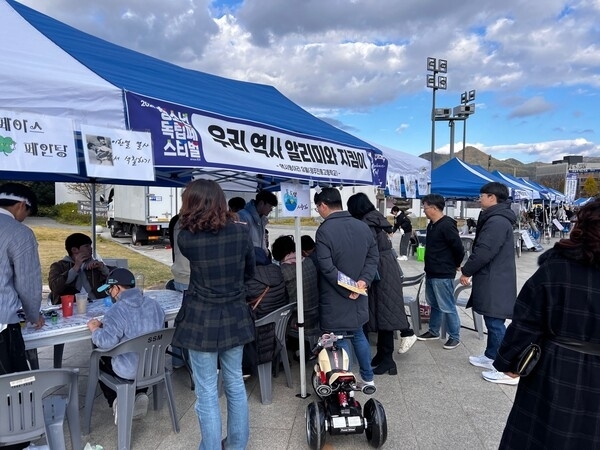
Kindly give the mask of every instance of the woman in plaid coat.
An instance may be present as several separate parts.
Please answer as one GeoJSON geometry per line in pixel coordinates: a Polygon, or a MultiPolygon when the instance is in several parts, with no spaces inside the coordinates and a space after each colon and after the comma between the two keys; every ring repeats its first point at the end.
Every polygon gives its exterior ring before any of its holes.
{"type": "Polygon", "coordinates": [[[236,222],[237,214],[229,212],[224,193],[216,182],[202,179],[191,182],[183,192],[178,244],[182,254],[189,260],[191,270],[189,287],[185,294],[181,308],[175,320],[176,329],[173,345],[188,349],[195,383],[197,400],[195,408],[199,419],[202,438],[199,449],[221,449],[221,420],[217,384],[217,362],[222,371],[228,411],[227,436],[223,444],[224,448],[239,449],[246,448],[249,436],[248,406],[246,392],[242,376],[242,363],[243,345],[254,340],[254,325],[246,299],[245,282],[253,277],[255,269],[255,254],[246,225],[236,222]]]}
{"type": "Polygon", "coordinates": [[[541,348],[541,358],[530,375],[521,378],[512,408],[500,444],[500,449],[590,449],[600,447],[600,342],[600,199],[580,209],[578,219],[568,239],[563,239],[539,258],[540,267],[526,283],[518,296],[511,324],[508,328],[494,364],[496,369],[514,377],[519,356],[530,343],[538,343],[541,348]]]}

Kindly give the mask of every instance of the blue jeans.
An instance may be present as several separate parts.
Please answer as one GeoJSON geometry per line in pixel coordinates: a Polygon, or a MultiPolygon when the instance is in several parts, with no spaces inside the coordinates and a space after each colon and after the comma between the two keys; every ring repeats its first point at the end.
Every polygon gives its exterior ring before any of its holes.
{"type": "Polygon", "coordinates": [[[426,285],[426,298],[427,302],[431,307],[431,311],[429,325],[429,331],[434,335],[439,336],[442,320],[446,320],[448,334],[450,338],[460,341],[460,322],[454,298],[454,290],[453,279],[426,278],[425,287],[426,285]]]}
{"type": "Polygon", "coordinates": [[[223,352],[204,352],[189,350],[190,359],[196,388],[195,390],[197,399],[195,407],[200,425],[201,435],[200,450],[221,449],[221,432],[222,426],[218,395],[217,378],[217,358],[219,359],[223,378],[224,389],[227,400],[227,432],[226,449],[246,449],[249,437],[249,415],[246,391],[242,375],[242,362],[243,346],[238,346],[223,352]]]}
{"type": "Polygon", "coordinates": [[[484,316],[484,320],[488,331],[488,335],[486,348],[484,353],[486,357],[495,360],[497,355],[498,350],[506,332],[505,319],[494,318],[492,317],[484,316]]]}
{"type": "Polygon", "coordinates": [[[355,330],[335,331],[334,334],[341,335],[353,335],[353,338],[338,340],[338,345],[345,350],[348,355],[350,361],[352,361],[348,340],[352,343],[355,354],[359,364],[360,371],[360,375],[363,381],[373,381],[374,375],[371,363],[371,354],[370,345],[364,333],[362,328],[355,330]]]}

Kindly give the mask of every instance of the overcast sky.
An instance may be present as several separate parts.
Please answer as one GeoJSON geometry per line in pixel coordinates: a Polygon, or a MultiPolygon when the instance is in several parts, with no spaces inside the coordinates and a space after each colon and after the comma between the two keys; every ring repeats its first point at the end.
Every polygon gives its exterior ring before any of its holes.
{"type": "MultiPolygon", "coordinates": [[[[448,60],[447,90],[437,90],[436,107],[457,107],[462,92],[476,89],[475,112],[467,121],[466,141],[498,159],[515,158],[525,162],[538,161],[549,162],[567,155],[599,156],[600,64],[600,0],[544,1],[510,0],[449,1],[421,0],[254,0],[239,1],[179,0],[22,0],[24,4],[93,35],[182,66],[240,80],[269,84],[315,115],[367,141],[418,155],[431,150],[431,124],[432,90],[426,87],[427,56],[448,60]]],[[[449,152],[451,130],[447,122],[436,122],[436,151],[449,152]]],[[[455,125],[455,152],[463,148],[463,122],[455,125]]]]}

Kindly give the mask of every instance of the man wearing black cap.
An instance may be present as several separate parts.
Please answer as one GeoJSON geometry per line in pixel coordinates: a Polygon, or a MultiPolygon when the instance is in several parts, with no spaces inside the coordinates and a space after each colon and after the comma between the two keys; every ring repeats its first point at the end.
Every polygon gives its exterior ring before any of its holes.
{"type": "MultiPolygon", "coordinates": [[[[156,301],[148,297],[144,297],[139,289],[135,287],[135,276],[129,270],[122,268],[116,268],[109,274],[105,284],[98,288],[98,292],[106,292],[112,299],[114,303],[106,312],[101,323],[98,319],[91,319],[87,324],[92,334],[92,341],[98,348],[112,348],[121,341],[131,339],[146,333],[162,329],[164,322],[164,311],[156,301]]],[[[101,357],[100,370],[122,378],[131,380],[135,378],[137,370],[138,360],[137,354],[129,353],[112,357],[101,357]]],[[[137,390],[133,415],[134,419],[145,416],[148,406],[148,397],[144,388],[143,390],[137,390]]],[[[117,421],[116,409],[117,411],[116,392],[100,381],[100,385],[105,397],[112,408],[115,416],[115,425],[117,421]]]]}

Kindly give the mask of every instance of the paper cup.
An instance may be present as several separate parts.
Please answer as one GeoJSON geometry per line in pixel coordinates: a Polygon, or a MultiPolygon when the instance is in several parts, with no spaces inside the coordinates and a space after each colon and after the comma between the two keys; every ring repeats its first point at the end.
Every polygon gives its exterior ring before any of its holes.
{"type": "Polygon", "coordinates": [[[84,294],[76,294],[75,297],[77,308],[78,314],[85,314],[87,311],[88,298],[88,294],[86,293],[84,294]]]}
{"type": "Polygon", "coordinates": [[[61,302],[63,317],[69,317],[73,315],[73,307],[74,299],[75,299],[74,295],[65,295],[61,296],[61,302]]]}

